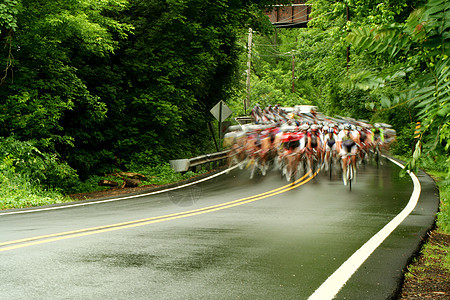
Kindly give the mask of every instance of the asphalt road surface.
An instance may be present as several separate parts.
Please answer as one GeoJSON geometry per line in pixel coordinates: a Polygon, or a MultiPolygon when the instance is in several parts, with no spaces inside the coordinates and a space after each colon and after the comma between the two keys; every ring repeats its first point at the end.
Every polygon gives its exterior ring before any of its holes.
{"type": "Polygon", "coordinates": [[[391,229],[386,238],[377,236],[404,211],[417,191],[411,176],[399,177],[400,167],[386,161],[382,167],[368,166],[359,170],[351,191],[343,185],[338,175],[331,179],[322,171],[314,177],[305,177],[290,185],[281,178],[279,172],[269,172],[265,177],[258,175],[251,180],[245,170],[234,170],[194,185],[150,195],[133,196],[123,200],[111,199],[97,203],[67,207],[49,207],[36,211],[25,210],[0,212],[0,299],[309,299],[383,299],[395,296],[402,278],[402,271],[432,224],[438,205],[434,183],[425,174],[417,174],[422,185],[418,204],[412,204],[412,212],[391,229]],[[375,244],[365,257],[365,246],[371,247],[373,238],[375,244]]]}

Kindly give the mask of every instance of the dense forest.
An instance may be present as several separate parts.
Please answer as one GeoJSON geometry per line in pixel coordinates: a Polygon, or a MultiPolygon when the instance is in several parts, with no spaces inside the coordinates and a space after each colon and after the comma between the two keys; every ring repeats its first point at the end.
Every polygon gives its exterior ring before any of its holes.
{"type": "Polygon", "coordinates": [[[215,150],[208,124],[215,121],[209,110],[222,99],[234,110],[234,116],[246,114],[242,104],[247,95],[246,84],[248,51],[247,38],[249,27],[253,30],[250,103],[291,105],[313,104],[328,115],[340,115],[390,123],[397,131],[399,138],[394,153],[411,157],[409,167],[415,168],[422,151],[432,155],[422,157],[448,169],[450,130],[450,89],[449,48],[450,6],[446,0],[390,0],[386,2],[353,0],[309,0],[312,11],[308,28],[274,28],[264,12],[280,1],[260,0],[115,0],[101,1],[87,0],[55,1],[5,0],[0,6],[1,67],[0,92],[0,193],[11,202],[23,196],[19,191],[27,190],[27,198],[57,197],[86,189],[85,182],[118,171],[137,171],[166,168],[169,159],[190,157],[215,150]],[[415,123],[421,121],[421,138],[413,139],[415,123]]]}
{"type": "Polygon", "coordinates": [[[307,4],[312,6],[311,20],[308,24],[309,29],[279,29],[269,34],[256,35],[252,51],[252,84],[251,99],[264,105],[278,103],[286,105],[313,104],[329,115],[342,115],[378,122],[382,121],[392,124],[398,133],[398,142],[393,154],[413,156],[409,163],[410,168],[415,169],[422,151],[432,154],[422,158],[447,170],[450,163],[447,159],[450,148],[450,106],[449,67],[450,41],[450,4],[446,1],[375,1],[343,1],[311,0],[307,4]],[[414,139],[415,122],[421,122],[420,139],[414,139]]]}

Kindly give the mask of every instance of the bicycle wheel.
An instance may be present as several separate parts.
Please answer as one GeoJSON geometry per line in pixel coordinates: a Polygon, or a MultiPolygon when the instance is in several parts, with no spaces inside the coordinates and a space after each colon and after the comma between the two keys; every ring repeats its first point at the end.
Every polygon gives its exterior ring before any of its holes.
{"type": "Polygon", "coordinates": [[[330,154],[328,164],[329,172],[330,180],[332,179],[333,165],[333,157],[331,153],[330,154]]]}
{"type": "Polygon", "coordinates": [[[264,176],[266,175],[267,167],[268,169],[267,162],[268,161],[262,161],[260,165],[259,163],[259,168],[260,170],[262,175],[264,176]]]}
{"type": "Polygon", "coordinates": [[[380,153],[378,147],[375,152],[375,159],[377,167],[378,168],[379,168],[380,162],[380,153]]]}
{"type": "Polygon", "coordinates": [[[349,186],[350,192],[352,188],[353,172],[353,167],[351,163],[347,165],[347,181],[349,186]]]}
{"type": "Polygon", "coordinates": [[[285,177],[288,183],[289,181],[290,183],[292,171],[289,162],[288,163],[286,167],[286,170],[285,177]]]}
{"type": "Polygon", "coordinates": [[[313,160],[312,162],[313,158],[311,157],[307,157],[307,172],[310,172],[309,176],[312,176],[313,172],[313,160]]]}
{"type": "Polygon", "coordinates": [[[233,154],[229,164],[229,168],[230,167],[237,165],[239,162],[237,155],[238,154],[233,154]]]}
{"type": "Polygon", "coordinates": [[[297,165],[297,171],[296,171],[298,175],[300,175],[304,173],[304,161],[303,157],[301,157],[298,162],[297,165]]]}
{"type": "Polygon", "coordinates": [[[253,178],[256,172],[257,166],[258,168],[258,163],[256,159],[249,167],[250,175],[250,179],[254,179],[253,178]]]}

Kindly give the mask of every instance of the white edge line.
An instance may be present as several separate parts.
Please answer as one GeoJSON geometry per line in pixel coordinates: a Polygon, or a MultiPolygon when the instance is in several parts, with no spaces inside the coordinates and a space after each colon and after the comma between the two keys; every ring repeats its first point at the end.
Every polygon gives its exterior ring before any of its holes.
{"type": "MultiPolygon", "coordinates": [[[[412,194],[408,203],[402,211],[376,234],[359,249],[333,273],[308,299],[311,300],[322,299],[333,299],[350,278],[356,271],[379,246],[404,220],[413,210],[417,204],[421,191],[420,183],[417,177],[414,173],[407,171],[411,178],[414,184],[414,188],[412,194]]],[[[396,161],[388,157],[385,157],[403,169],[405,167],[396,161]]]]}
{"type": "Polygon", "coordinates": [[[19,211],[14,211],[10,212],[0,213],[0,216],[4,215],[19,214],[38,212],[53,210],[71,208],[75,207],[91,205],[124,200],[128,199],[148,196],[162,193],[182,188],[200,183],[211,179],[217,177],[238,167],[239,163],[238,165],[232,167],[218,173],[212,175],[193,182],[187,183],[183,185],[177,186],[170,188],[146,193],[116,198],[97,201],[88,202],[73,204],[52,207],[32,209],[19,211]]]}

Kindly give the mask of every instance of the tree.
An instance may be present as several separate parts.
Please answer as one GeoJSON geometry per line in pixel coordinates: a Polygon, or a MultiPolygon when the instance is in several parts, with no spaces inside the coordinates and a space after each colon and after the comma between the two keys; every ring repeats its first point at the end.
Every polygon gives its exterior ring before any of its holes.
{"type": "Polygon", "coordinates": [[[236,77],[241,50],[237,42],[242,32],[248,30],[247,26],[256,26],[259,21],[254,11],[273,1],[201,1],[197,0],[175,1],[147,1],[133,0],[129,8],[120,15],[122,22],[132,24],[135,29],[132,36],[121,42],[118,51],[107,59],[97,58],[88,65],[95,65],[95,71],[86,70],[86,81],[91,91],[95,91],[102,98],[108,99],[108,117],[104,122],[105,143],[109,145],[120,161],[127,163],[133,161],[145,164],[154,164],[175,158],[186,157],[213,150],[210,135],[207,130],[207,123],[213,120],[209,110],[220,100],[226,100],[233,91],[237,82],[236,77]]]}
{"type": "Polygon", "coordinates": [[[106,112],[105,105],[98,96],[90,92],[73,62],[81,52],[101,57],[112,53],[117,45],[116,36],[125,36],[131,28],[127,24],[119,23],[107,15],[125,9],[126,1],[116,0],[106,2],[88,1],[23,1],[7,1],[0,8],[6,7],[12,18],[7,18],[2,13],[2,41],[10,51],[3,54],[4,61],[8,61],[4,80],[0,90],[0,112],[1,136],[13,135],[20,140],[33,140],[38,148],[44,151],[62,154],[65,160],[71,160],[67,150],[92,138],[95,133],[91,130],[105,117],[106,112]]]}
{"type": "Polygon", "coordinates": [[[409,89],[397,95],[392,99],[384,98],[383,105],[389,107],[405,103],[413,106],[417,111],[417,120],[421,121],[421,135],[416,144],[414,155],[407,167],[414,168],[424,146],[427,152],[435,149],[439,146],[444,147],[448,155],[450,146],[450,70],[449,66],[450,44],[450,7],[447,1],[439,0],[431,0],[424,7],[414,11],[404,23],[397,23],[387,26],[354,28],[347,38],[356,49],[380,56],[384,56],[388,59],[396,58],[398,62],[389,68],[377,74],[378,84],[373,87],[381,90],[386,83],[400,77],[410,76],[411,85],[409,89]]]}
{"type": "Polygon", "coordinates": [[[271,0],[259,1],[209,1],[189,0],[173,1],[151,0],[69,1],[65,0],[49,1],[9,0],[7,10],[0,6],[1,33],[8,32],[11,39],[1,41],[11,46],[11,56],[4,52],[1,57],[8,62],[8,77],[0,91],[0,136],[14,135],[19,140],[29,140],[41,150],[56,153],[78,171],[83,179],[90,174],[107,172],[114,168],[125,168],[129,163],[156,164],[178,156],[186,156],[206,151],[198,146],[206,144],[209,139],[206,123],[212,120],[208,110],[218,101],[226,99],[235,86],[238,58],[240,50],[236,43],[241,31],[251,26],[258,28],[261,8],[276,2],[271,0]]]}

